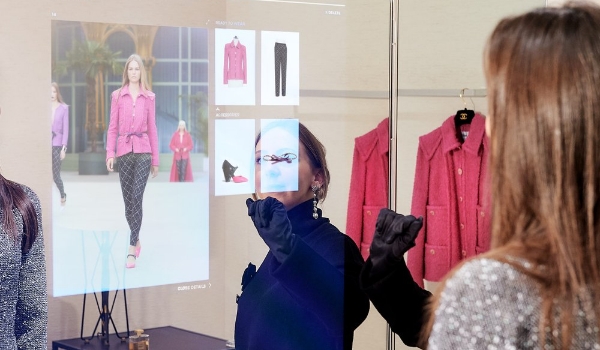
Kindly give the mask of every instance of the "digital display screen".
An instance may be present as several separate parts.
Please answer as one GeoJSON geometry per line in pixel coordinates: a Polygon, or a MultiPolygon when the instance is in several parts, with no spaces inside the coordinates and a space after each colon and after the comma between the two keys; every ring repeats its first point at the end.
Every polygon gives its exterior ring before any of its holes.
{"type": "MultiPolygon", "coordinates": [[[[388,2],[346,5],[346,0],[322,2],[242,0],[214,1],[182,1],[166,6],[163,1],[150,0],[143,6],[128,2],[61,0],[51,5],[50,21],[49,80],[56,83],[68,112],[67,152],[58,168],[67,202],[61,204],[61,191],[53,178],[47,182],[52,192],[49,274],[53,303],[70,303],[82,294],[125,290],[132,303],[129,312],[134,324],[146,327],[168,324],[224,338],[231,338],[242,274],[250,261],[258,267],[268,250],[248,216],[245,199],[276,192],[299,190],[299,126],[302,122],[325,146],[332,180],[325,203],[318,203],[325,215],[344,233],[355,138],[375,128],[388,114],[388,2]],[[139,227],[140,256],[131,259],[132,226],[122,187],[122,159],[117,154],[114,172],[107,171],[106,152],[111,114],[124,112],[113,110],[112,94],[123,86],[125,64],[132,53],[141,56],[149,88],[153,95],[158,157],[158,175],[137,181],[143,189],[139,227]],[[81,48],[102,52],[109,63],[97,65],[89,76],[81,48]],[[132,260],[136,267],[127,267],[132,260]]],[[[117,134],[116,138],[146,138],[144,132],[117,134]]],[[[130,108],[119,100],[120,108],[130,108]]]]}

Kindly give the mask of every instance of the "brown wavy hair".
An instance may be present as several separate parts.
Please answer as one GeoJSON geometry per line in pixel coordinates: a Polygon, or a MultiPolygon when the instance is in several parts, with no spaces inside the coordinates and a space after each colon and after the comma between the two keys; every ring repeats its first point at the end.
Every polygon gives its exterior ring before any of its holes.
{"type": "MultiPolygon", "coordinates": [[[[538,283],[541,300],[539,341],[541,345],[551,344],[558,348],[569,349],[574,331],[574,315],[580,305],[591,320],[600,320],[600,176],[600,7],[588,3],[571,2],[559,8],[542,8],[517,16],[503,19],[496,27],[488,41],[484,56],[484,67],[487,81],[491,148],[490,158],[492,221],[492,250],[483,256],[511,264],[538,283]],[[526,269],[510,257],[528,261],[532,267],[526,269]],[[558,331],[546,333],[546,327],[558,331]]],[[[437,306],[443,283],[433,299],[432,309],[437,306]]],[[[433,315],[425,329],[425,337],[431,331],[433,315]]]]}

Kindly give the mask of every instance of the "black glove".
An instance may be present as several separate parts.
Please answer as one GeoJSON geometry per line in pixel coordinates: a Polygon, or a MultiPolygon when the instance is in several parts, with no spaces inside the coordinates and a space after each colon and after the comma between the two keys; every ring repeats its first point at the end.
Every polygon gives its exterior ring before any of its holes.
{"type": "Polygon", "coordinates": [[[248,214],[251,218],[260,236],[265,242],[276,259],[281,263],[291,253],[294,237],[292,231],[292,227],[287,215],[287,211],[282,203],[276,199],[268,196],[266,199],[254,201],[249,198],[245,201],[248,208],[248,214]]]}
{"type": "Polygon", "coordinates": [[[373,265],[373,273],[384,273],[394,268],[400,261],[404,259],[403,254],[416,245],[414,241],[423,224],[423,217],[417,218],[411,215],[405,216],[385,208],[380,211],[376,224],[376,228],[370,250],[370,258],[373,265]]]}

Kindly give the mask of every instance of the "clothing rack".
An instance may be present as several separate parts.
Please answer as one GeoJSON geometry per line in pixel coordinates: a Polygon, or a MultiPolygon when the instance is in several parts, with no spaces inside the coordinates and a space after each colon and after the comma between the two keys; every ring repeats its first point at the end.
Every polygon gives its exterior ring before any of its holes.
{"type": "Polygon", "coordinates": [[[398,89],[398,96],[401,97],[458,97],[462,94],[463,97],[487,97],[487,88],[472,89],[466,88],[464,89],[398,89]]]}
{"type": "MultiPolygon", "coordinates": [[[[389,99],[391,94],[387,91],[369,91],[347,90],[323,90],[301,89],[300,92],[300,96],[305,97],[320,97],[343,98],[383,99],[389,99]]],[[[459,97],[463,89],[397,89],[397,97],[459,97]]],[[[483,88],[477,89],[464,89],[463,97],[483,97],[487,96],[487,89],[483,88]]]]}

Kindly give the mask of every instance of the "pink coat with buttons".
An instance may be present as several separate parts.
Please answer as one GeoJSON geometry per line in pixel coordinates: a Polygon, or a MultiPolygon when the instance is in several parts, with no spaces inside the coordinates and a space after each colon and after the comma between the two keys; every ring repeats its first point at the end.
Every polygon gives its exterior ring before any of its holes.
{"type": "Polygon", "coordinates": [[[389,147],[389,117],[380,122],[376,128],[355,139],[355,143],[348,206],[346,229],[346,234],[353,239],[359,248],[362,256],[365,261],[368,256],[375,228],[375,224],[380,210],[388,206],[388,189],[389,147]]]}
{"type": "Polygon", "coordinates": [[[489,197],[487,190],[488,140],[485,134],[485,117],[477,113],[470,124],[464,127],[469,133],[463,144],[458,139],[453,116],[445,120],[442,126],[419,138],[419,142],[411,211],[412,215],[424,217],[423,226],[416,240],[416,246],[408,251],[407,265],[415,281],[423,288],[423,280],[438,281],[450,270],[462,260],[471,257],[488,250],[490,243],[490,218],[488,206],[489,197]]]}
{"type": "Polygon", "coordinates": [[[143,91],[141,90],[135,102],[129,92],[127,85],[122,88],[113,92],[111,96],[111,103],[110,120],[107,132],[107,142],[106,147],[107,155],[107,159],[121,156],[130,152],[137,153],[150,153],[152,156],[152,166],[159,166],[158,138],[155,117],[155,94],[150,91],[143,91]]]}

